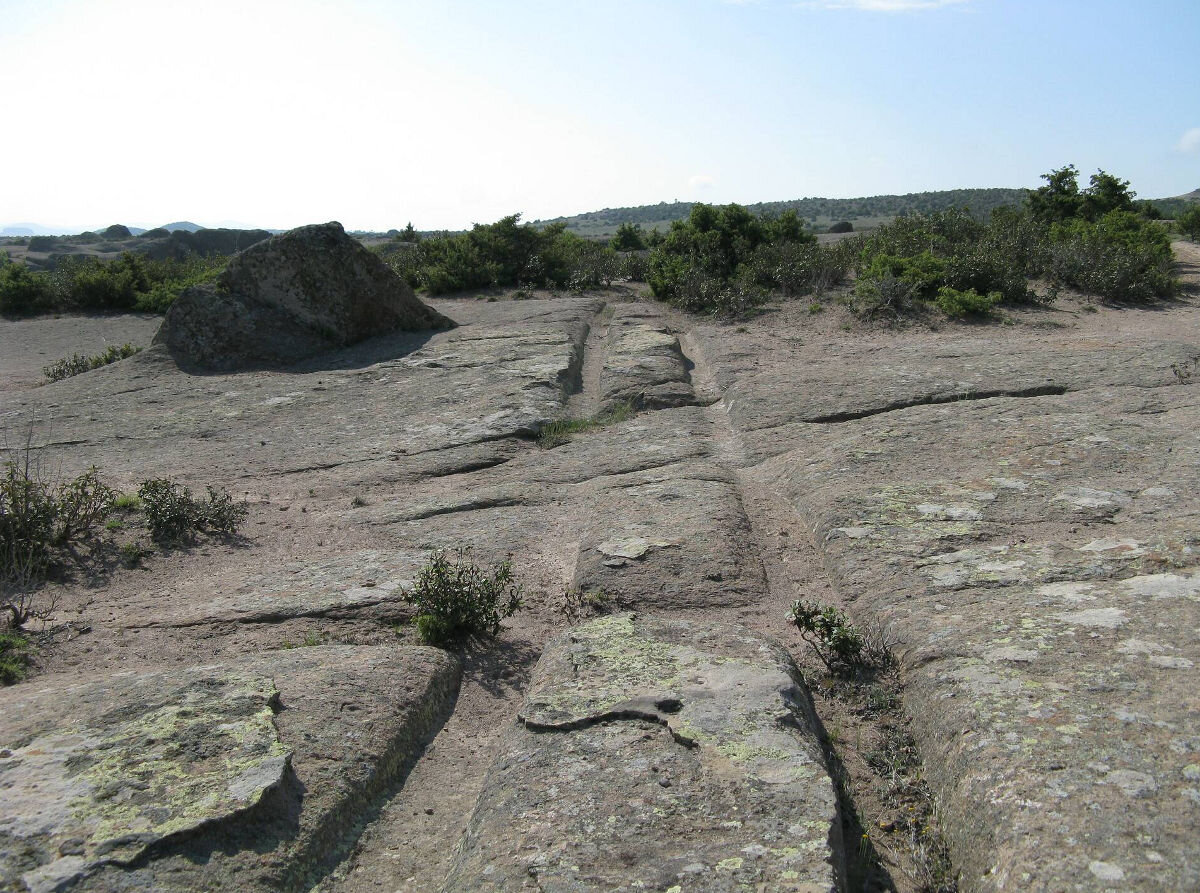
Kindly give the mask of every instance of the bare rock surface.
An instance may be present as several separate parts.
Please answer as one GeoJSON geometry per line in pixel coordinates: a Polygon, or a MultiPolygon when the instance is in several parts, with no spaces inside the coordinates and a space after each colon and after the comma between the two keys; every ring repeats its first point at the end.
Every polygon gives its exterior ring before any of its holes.
{"type": "Polygon", "coordinates": [[[170,308],[154,343],[164,345],[181,364],[208,370],[230,371],[254,367],[288,365],[368,338],[400,330],[417,331],[450,328],[451,321],[420,302],[409,287],[383,261],[345,233],[340,224],[335,222],[298,228],[258,243],[235,256],[213,284],[196,286],[184,293],[170,308]]]}
{"type": "Polygon", "coordinates": [[[310,872],[318,872],[345,842],[347,820],[404,774],[425,740],[441,723],[457,690],[459,663],[448,654],[429,648],[341,648],[298,649],[168,672],[125,672],[92,681],[50,675],[0,694],[0,791],[5,807],[0,822],[0,870],[7,888],[32,890],[197,890],[233,883],[239,889],[294,889],[310,872]]]}
{"type": "Polygon", "coordinates": [[[787,652],[744,630],[624,614],[597,620],[570,631],[547,645],[506,748],[490,772],[445,890],[522,890],[531,882],[544,889],[834,890],[840,870],[836,798],[816,740],[812,712],[787,652]]]}
{"type": "Polygon", "coordinates": [[[950,844],[946,871],[965,890],[1176,890],[1200,887],[1195,841],[1200,784],[1196,630],[1200,628],[1199,440],[1200,325],[1192,298],[1146,310],[1014,310],[1013,326],[876,329],[790,302],[736,326],[689,318],[625,292],[539,300],[431,302],[457,328],[380,336],[278,369],[193,375],[157,346],[115,365],[36,389],[0,392],[0,426],[64,476],[98,465],[104,478],[127,492],[147,477],[172,476],[200,491],[211,482],[248,499],[249,518],[239,537],[156,550],[133,570],[105,552],[45,588],[55,607],[38,649],[39,675],[3,693],[0,714],[8,760],[36,738],[50,803],[75,795],[75,720],[93,752],[157,760],[139,725],[173,715],[162,697],[197,706],[160,740],[183,741],[210,719],[236,731],[238,759],[206,763],[203,748],[180,748],[195,797],[162,789],[173,768],[95,808],[117,810],[134,837],[66,815],[24,850],[6,828],[35,824],[27,787],[0,816],[8,876],[44,883],[78,870],[81,889],[313,889],[334,891],[618,887],[640,882],[648,889],[867,889],[913,893],[929,882],[899,850],[915,840],[886,805],[846,781],[869,756],[882,766],[902,724],[950,844]],[[459,662],[417,647],[405,593],[431,550],[463,547],[483,566],[510,558],[527,603],[492,644],[469,652],[460,696],[446,725],[459,662]],[[837,707],[834,687],[783,615],[796,597],[815,597],[882,631],[899,663],[894,706],[837,707]],[[591,419],[563,445],[543,447],[537,432],[562,417],[591,419]],[[627,400],[644,408],[618,423],[602,411],[627,400]],[[889,726],[876,721],[881,708],[904,714],[889,726]],[[793,661],[817,695],[810,703],[793,661]]]}

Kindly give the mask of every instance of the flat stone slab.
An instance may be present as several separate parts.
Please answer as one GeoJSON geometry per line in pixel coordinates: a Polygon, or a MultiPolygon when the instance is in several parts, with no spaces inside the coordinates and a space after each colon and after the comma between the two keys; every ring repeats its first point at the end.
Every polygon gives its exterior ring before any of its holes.
{"type": "Polygon", "coordinates": [[[341,845],[347,831],[370,800],[400,776],[444,714],[457,688],[458,660],[436,649],[334,646],[264,653],[231,663],[158,672],[120,673],[96,681],[50,675],[0,692],[0,879],[7,889],[51,890],[208,889],[235,881],[237,889],[276,889],[294,886],[341,845]]]}
{"type": "Polygon", "coordinates": [[[740,336],[726,327],[698,326],[692,333],[713,365],[732,421],[741,432],[763,431],[762,438],[748,438],[767,455],[777,454],[788,436],[768,430],[808,422],[838,422],[925,403],[954,404],[987,396],[1052,394],[1101,387],[1135,386],[1150,388],[1179,383],[1200,357],[1200,343],[1123,336],[1118,340],[1061,336],[1030,344],[1028,340],[1006,341],[992,329],[985,336],[961,336],[948,343],[944,336],[916,335],[879,344],[859,344],[851,339],[838,346],[836,361],[830,362],[829,353],[776,339],[764,344],[762,334],[740,336]]]}
{"type": "Polygon", "coordinates": [[[407,618],[412,613],[404,599],[422,567],[428,562],[429,553],[409,550],[362,550],[342,557],[291,563],[276,567],[262,568],[239,579],[230,575],[223,582],[223,594],[213,597],[172,599],[165,593],[161,606],[150,613],[127,624],[130,628],[192,626],[218,622],[273,623],[304,617],[363,617],[385,621],[407,618]]]}
{"type": "Polygon", "coordinates": [[[739,628],[622,614],[601,618],[571,630],[547,645],[505,751],[491,768],[445,891],[546,889],[577,890],[627,889],[712,891],[755,890],[833,891],[841,874],[840,821],[832,782],[823,764],[810,703],[785,650],[739,628]]]}
{"type": "Polygon", "coordinates": [[[624,403],[647,409],[681,406],[695,402],[687,362],[681,350],[677,336],[659,319],[652,308],[641,304],[624,304],[615,306],[608,330],[604,361],[600,376],[600,407],[603,412],[624,403]]]}
{"type": "Polygon", "coordinates": [[[591,494],[582,496],[588,508],[572,585],[583,591],[604,594],[624,607],[660,611],[672,608],[698,608],[752,604],[767,591],[761,562],[743,546],[752,535],[736,484],[727,470],[704,462],[689,462],[597,482],[591,494]]]}

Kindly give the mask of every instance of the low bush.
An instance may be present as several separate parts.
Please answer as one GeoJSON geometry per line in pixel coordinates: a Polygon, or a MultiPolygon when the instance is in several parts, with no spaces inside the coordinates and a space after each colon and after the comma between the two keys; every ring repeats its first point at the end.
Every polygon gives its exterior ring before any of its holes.
{"type": "Polygon", "coordinates": [[[49,381],[53,382],[87,372],[132,356],[142,349],[127,343],[120,346],[111,345],[100,354],[87,357],[81,354],[75,354],[70,357],[61,359],[43,368],[43,373],[49,381]]]}
{"type": "Polygon", "coordinates": [[[1056,281],[1111,300],[1142,302],[1173,294],[1177,285],[1173,272],[1173,258],[1168,234],[1162,226],[1127,211],[1112,211],[1093,222],[1081,219],[1053,225],[1050,231],[1050,255],[1047,272],[1056,281]]]}
{"type": "Polygon", "coordinates": [[[511,616],[522,606],[521,591],[513,580],[511,562],[505,561],[492,568],[489,574],[469,560],[470,549],[459,548],[451,557],[444,552],[435,553],[419,573],[413,589],[406,594],[405,599],[417,608],[416,624],[419,636],[424,643],[441,647],[461,645],[473,639],[493,637],[499,632],[501,620],[511,616]]]}
{"type": "Polygon", "coordinates": [[[843,281],[851,265],[852,253],[850,243],[826,245],[806,241],[762,244],[741,265],[738,272],[738,280],[761,289],[778,290],[789,297],[823,292],[843,281]]]}
{"type": "Polygon", "coordinates": [[[815,236],[807,230],[794,212],[788,211],[777,217],[758,216],[738,204],[719,206],[695,204],[686,220],[673,222],[662,243],[651,251],[648,264],[647,280],[655,296],[689,310],[737,316],[762,301],[762,279],[770,279],[771,259],[763,256],[755,263],[753,259],[760,246],[796,245],[815,242],[815,236]],[[748,263],[754,268],[747,272],[740,269],[748,263]],[[741,271],[747,274],[739,281],[741,271]]]}
{"type": "Polygon", "coordinates": [[[34,604],[31,589],[44,577],[63,551],[92,536],[103,523],[115,500],[116,493],[101,481],[95,468],[63,483],[46,480],[31,448],[15,451],[3,464],[0,479],[0,608],[10,613],[11,626],[18,627],[41,614],[34,604]]]}
{"type": "Polygon", "coordinates": [[[541,229],[520,223],[520,214],[513,214],[489,225],[477,224],[469,232],[425,238],[405,251],[388,252],[387,263],[412,286],[434,295],[501,286],[550,287],[581,289],[609,284],[623,274],[619,255],[608,245],[584,239],[567,231],[564,223],[554,224],[541,229]]]}
{"type": "Polygon", "coordinates": [[[1177,288],[1167,230],[1134,211],[1128,183],[1099,171],[1086,190],[1079,190],[1075,170],[1071,166],[1047,175],[1048,185],[1030,195],[1027,209],[997,209],[985,224],[974,220],[964,210],[901,217],[860,240],[854,307],[866,316],[884,311],[904,313],[931,302],[952,316],[984,313],[985,305],[1022,303],[1038,299],[1029,286],[1029,279],[1040,278],[1113,300],[1141,301],[1170,296],[1177,288]]]}
{"type": "Polygon", "coordinates": [[[877,277],[860,277],[856,282],[850,307],[858,315],[867,318],[885,314],[900,315],[908,313],[915,309],[918,303],[916,286],[910,281],[893,275],[889,272],[877,277]]]}
{"type": "Polygon", "coordinates": [[[151,536],[156,542],[170,545],[188,541],[199,531],[222,535],[231,535],[237,532],[248,513],[248,507],[243,503],[234,502],[230,494],[207,486],[207,499],[201,500],[194,497],[188,488],[169,479],[151,479],[142,483],[137,494],[145,513],[151,536]]]}
{"type": "Polygon", "coordinates": [[[944,285],[938,290],[935,303],[949,318],[959,318],[971,316],[986,316],[990,314],[994,306],[1001,302],[1003,296],[997,291],[982,295],[973,289],[962,291],[944,285]]]}
{"type": "Polygon", "coordinates": [[[30,272],[23,264],[11,262],[0,265],[0,313],[9,316],[23,316],[46,312],[52,308],[54,303],[54,291],[48,274],[30,272]]]}

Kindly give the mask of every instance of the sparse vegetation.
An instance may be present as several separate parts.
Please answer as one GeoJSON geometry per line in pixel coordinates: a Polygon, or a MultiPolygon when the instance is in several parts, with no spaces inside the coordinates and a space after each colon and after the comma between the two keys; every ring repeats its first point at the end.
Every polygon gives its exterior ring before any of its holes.
{"type": "Polygon", "coordinates": [[[542,447],[548,449],[570,442],[572,435],[592,431],[627,420],[637,413],[635,406],[629,402],[623,402],[605,412],[590,418],[564,419],[551,422],[541,428],[538,438],[538,444],[542,447]]]}
{"type": "Polygon", "coordinates": [[[501,620],[511,616],[522,606],[521,591],[513,579],[511,563],[506,560],[486,572],[470,561],[470,549],[459,548],[450,556],[445,552],[434,553],[419,573],[413,589],[406,594],[406,600],[417,607],[416,626],[421,640],[427,644],[443,647],[458,646],[474,639],[493,637],[499,632],[501,620]]]}
{"type": "Polygon", "coordinates": [[[185,542],[201,531],[221,535],[235,534],[249,511],[244,502],[234,502],[229,493],[208,486],[206,500],[196,499],[188,488],[168,479],[152,479],[144,482],[139,489],[138,495],[145,513],[152,538],[157,542],[170,545],[185,542]]]}
{"type": "Polygon", "coordinates": [[[81,354],[75,354],[57,361],[43,368],[43,374],[52,382],[74,376],[118,361],[134,355],[142,349],[127,343],[120,346],[110,345],[102,353],[88,357],[81,354]]]}
{"type": "Polygon", "coordinates": [[[569,587],[564,592],[561,605],[557,608],[559,612],[569,623],[576,623],[587,618],[612,612],[617,609],[617,601],[613,596],[602,590],[594,590],[575,587],[569,587]]]}

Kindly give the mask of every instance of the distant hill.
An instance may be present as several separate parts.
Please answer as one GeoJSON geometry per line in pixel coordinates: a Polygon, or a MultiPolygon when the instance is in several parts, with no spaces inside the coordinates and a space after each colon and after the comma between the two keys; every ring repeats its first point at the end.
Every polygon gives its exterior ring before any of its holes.
{"type": "Polygon", "coordinates": [[[1175,219],[1191,206],[1200,202],[1200,188],[1182,195],[1166,198],[1149,200],[1165,219],[1175,219]]]}
{"type": "MultiPolygon", "coordinates": [[[[857,229],[870,228],[902,214],[919,212],[924,213],[964,207],[979,216],[985,216],[997,207],[1021,204],[1027,193],[1026,189],[990,188],[951,190],[847,199],[809,198],[746,205],[751,212],[778,214],[785,210],[793,210],[815,228],[823,229],[838,221],[850,221],[857,229]]],[[[608,209],[535,222],[540,225],[565,221],[568,229],[580,235],[595,237],[611,235],[622,222],[638,223],[644,228],[666,230],[672,221],[686,218],[690,213],[693,202],[664,203],[654,205],[608,209]]]]}
{"type": "Polygon", "coordinates": [[[179,221],[163,225],[159,228],[164,229],[170,232],[181,231],[194,232],[205,228],[189,221],[179,221]]]}

